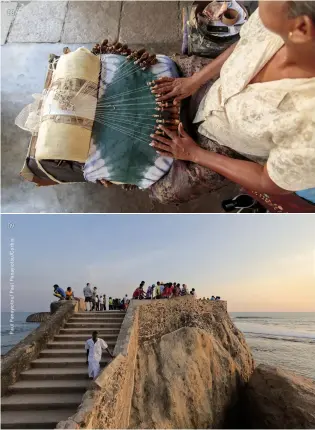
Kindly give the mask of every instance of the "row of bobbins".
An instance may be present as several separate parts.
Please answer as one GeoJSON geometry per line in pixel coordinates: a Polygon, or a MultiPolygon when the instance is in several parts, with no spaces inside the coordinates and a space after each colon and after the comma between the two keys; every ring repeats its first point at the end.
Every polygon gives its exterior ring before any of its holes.
{"type": "MultiPolygon", "coordinates": [[[[160,129],[161,124],[170,130],[177,131],[180,120],[180,108],[178,105],[174,105],[172,98],[167,101],[161,102],[157,101],[157,107],[154,109],[160,113],[153,115],[153,117],[157,118],[156,121],[157,125],[155,126],[156,134],[160,135],[165,136],[165,132],[160,129]]],[[[150,89],[156,84],[156,80],[151,82],[146,82],[150,89]]],[[[157,94],[154,96],[158,97],[161,96],[157,94]]]]}
{"type": "Polygon", "coordinates": [[[101,44],[96,44],[93,48],[91,52],[96,55],[103,54],[116,54],[126,56],[127,60],[139,66],[143,71],[152,65],[157,63],[157,59],[155,54],[151,54],[143,48],[139,50],[133,51],[129,48],[127,44],[123,44],[119,43],[110,44],[106,38],[101,44]]]}
{"type": "MultiPolygon", "coordinates": [[[[143,48],[139,50],[132,51],[127,44],[115,43],[110,45],[106,38],[101,44],[96,44],[91,52],[96,55],[105,54],[116,54],[126,56],[127,60],[137,65],[143,70],[145,70],[152,65],[157,64],[157,59],[155,54],[151,54],[143,48]]],[[[160,112],[152,116],[156,119],[155,133],[165,136],[165,132],[160,129],[161,124],[171,130],[177,130],[180,119],[180,107],[173,104],[173,100],[169,100],[168,102],[157,102],[156,110],[160,112]]],[[[155,85],[155,81],[146,83],[150,88],[155,85]]]]}

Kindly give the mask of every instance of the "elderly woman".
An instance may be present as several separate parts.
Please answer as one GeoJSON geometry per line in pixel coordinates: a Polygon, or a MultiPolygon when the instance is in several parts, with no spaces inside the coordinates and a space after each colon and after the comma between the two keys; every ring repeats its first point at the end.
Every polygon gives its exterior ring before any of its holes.
{"type": "MultiPolygon", "coordinates": [[[[315,188],[315,1],[260,1],[259,8],[242,28],[240,41],[229,48],[217,58],[190,76],[191,71],[183,69],[184,78],[161,78],[152,89],[160,101],[173,99],[174,105],[189,97],[190,116],[185,126],[179,125],[178,134],[161,127],[167,136],[152,135],[152,145],[159,153],[175,158],[171,172],[154,185],[152,191],[154,197],[163,202],[187,200],[204,192],[216,189],[223,185],[226,178],[248,189],[273,195],[281,195],[315,188]],[[219,77],[213,84],[214,78],[219,77]]],[[[201,65],[203,60],[196,58],[178,61],[191,67],[197,60],[201,65]]]]}

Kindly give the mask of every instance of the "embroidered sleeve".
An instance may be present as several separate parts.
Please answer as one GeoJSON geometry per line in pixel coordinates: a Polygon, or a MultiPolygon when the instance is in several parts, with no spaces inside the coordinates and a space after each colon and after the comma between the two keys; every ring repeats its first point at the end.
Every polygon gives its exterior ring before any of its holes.
{"type": "Polygon", "coordinates": [[[315,144],[314,147],[283,148],[279,147],[271,150],[267,163],[267,170],[270,177],[279,187],[289,191],[299,191],[315,187],[315,144]]]}

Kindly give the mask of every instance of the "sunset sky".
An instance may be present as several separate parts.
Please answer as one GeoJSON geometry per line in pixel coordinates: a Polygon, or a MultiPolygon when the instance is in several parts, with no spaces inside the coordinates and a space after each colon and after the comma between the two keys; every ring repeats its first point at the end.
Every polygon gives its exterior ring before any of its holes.
{"type": "Polygon", "coordinates": [[[313,215],[169,215],[2,215],[2,311],[9,311],[10,241],[14,237],[15,273],[14,299],[16,311],[47,311],[52,300],[53,284],[58,283],[62,288],[73,287],[76,296],[82,296],[82,290],[87,281],[97,286],[100,293],[115,297],[121,297],[127,293],[131,296],[133,291],[143,279],[149,285],[159,280],[185,283],[196,289],[198,297],[217,295],[228,301],[228,310],[232,312],[279,311],[315,311],[315,232],[313,215]]]}

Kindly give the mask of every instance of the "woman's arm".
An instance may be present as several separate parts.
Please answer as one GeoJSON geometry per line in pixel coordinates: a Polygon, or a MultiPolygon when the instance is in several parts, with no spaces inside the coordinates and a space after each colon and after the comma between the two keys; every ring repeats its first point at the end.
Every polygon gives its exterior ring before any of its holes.
{"type": "Polygon", "coordinates": [[[276,195],[291,193],[279,187],[270,179],[266,167],[250,161],[233,159],[223,155],[211,152],[198,147],[195,154],[195,162],[200,165],[208,168],[222,175],[228,179],[236,183],[249,190],[276,195]]]}
{"type": "Polygon", "coordinates": [[[271,179],[268,174],[266,167],[250,161],[232,159],[226,156],[205,150],[198,146],[188,134],[184,130],[182,124],[179,125],[179,136],[164,127],[160,127],[169,137],[169,139],[156,134],[150,136],[154,139],[150,145],[157,149],[159,154],[182,160],[190,161],[210,169],[222,175],[228,179],[242,186],[247,189],[275,195],[280,194],[288,194],[289,192],[277,186],[271,179]]]}
{"type": "Polygon", "coordinates": [[[174,97],[174,104],[177,104],[181,100],[190,96],[196,92],[203,84],[219,75],[223,65],[235,49],[237,42],[227,49],[219,56],[200,71],[189,77],[183,78],[170,78],[166,77],[156,80],[154,85],[151,90],[157,97],[157,101],[163,101],[174,97]]]}
{"type": "Polygon", "coordinates": [[[199,87],[201,86],[211,79],[216,78],[214,77],[219,76],[221,69],[225,62],[230,56],[233,52],[238,42],[236,42],[228,48],[226,50],[210,63],[198,72],[197,72],[191,77],[198,83],[199,87]]]}

